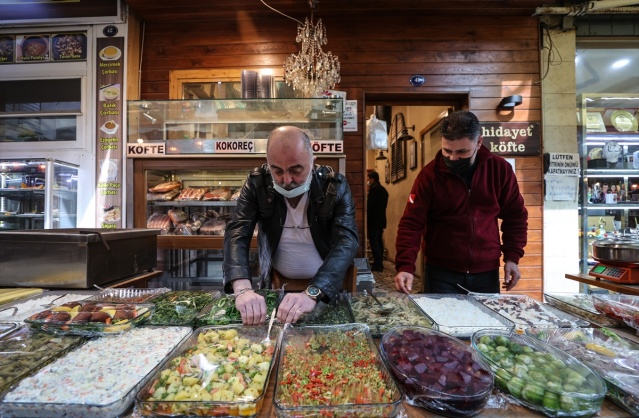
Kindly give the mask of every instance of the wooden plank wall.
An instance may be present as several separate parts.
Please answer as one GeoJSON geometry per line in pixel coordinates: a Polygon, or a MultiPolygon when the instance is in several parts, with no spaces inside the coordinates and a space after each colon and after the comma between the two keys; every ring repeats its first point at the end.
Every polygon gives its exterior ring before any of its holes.
{"type": "MultiPolygon", "coordinates": [[[[397,14],[368,16],[364,8],[357,17],[333,15],[323,19],[329,41],[324,50],[337,55],[341,63],[341,81],[335,89],[346,91],[349,99],[358,99],[358,132],[345,134],[348,179],[352,187],[358,209],[357,218],[363,244],[365,179],[364,144],[365,116],[363,110],[365,93],[400,93],[408,96],[418,93],[468,92],[470,109],[483,121],[541,121],[541,106],[538,23],[536,18],[523,16],[432,16],[427,13],[406,15],[397,14]],[[514,112],[500,114],[495,110],[501,98],[513,94],[523,95],[523,103],[514,112]],[[411,87],[408,80],[414,74],[425,75],[426,81],[422,87],[411,87]]],[[[235,20],[145,23],[140,99],[169,99],[169,70],[216,68],[263,68],[280,67],[288,55],[298,51],[295,22],[267,10],[258,18],[243,18],[240,13],[235,20]]],[[[542,202],[541,156],[516,158],[516,171],[530,215],[528,245],[520,266],[523,278],[515,291],[540,299],[542,288],[542,202]]],[[[315,18],[321,17],[321,9],[315,18]]]]}

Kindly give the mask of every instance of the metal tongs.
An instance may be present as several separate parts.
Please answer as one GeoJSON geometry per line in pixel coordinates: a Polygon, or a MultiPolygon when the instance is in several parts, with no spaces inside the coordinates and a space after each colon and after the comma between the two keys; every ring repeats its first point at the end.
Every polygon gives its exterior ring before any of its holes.
{"type": "Polygon", "coordinates": [[[395,310],[391,307],[385,307],[373,293],[372,291],[369,293],[365,290],[364,291],[365,294],[369,294],[377,304],[378,304],[380,308],[378,312],[383,315],[386,315],[391,313],[395,310]]]}

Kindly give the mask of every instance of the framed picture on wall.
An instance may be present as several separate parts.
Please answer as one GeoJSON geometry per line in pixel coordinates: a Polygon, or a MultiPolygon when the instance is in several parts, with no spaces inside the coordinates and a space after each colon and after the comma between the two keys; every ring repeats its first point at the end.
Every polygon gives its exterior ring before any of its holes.
{"type": "Polygon", "coordinates": [[[412,171],[416,169],[418,164],[417,161],[417,142],[413,141],[409,146],[409,167],[412,171]]]}
{"type": "Polygon", "coordinates": [[[389,160],[386,160],[385,167],[385,173],[384,171],[385,179],[385,183],[388,184],[390,183],[390,169],[389,160]]]}

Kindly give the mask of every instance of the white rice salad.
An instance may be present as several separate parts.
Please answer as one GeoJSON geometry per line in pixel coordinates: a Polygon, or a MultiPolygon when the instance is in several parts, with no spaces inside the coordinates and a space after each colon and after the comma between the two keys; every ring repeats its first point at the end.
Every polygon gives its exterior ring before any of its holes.
{"type": "Polygon", "coordinates": [[[36,374],[21,381],[17,387],[6,395],[3,402],[80,404],[91,405],[108,405],[121,399],[161,362],[190,331],[188,327],[171,327],[157,328],[139,327],[116,336],[104,337],[92,340],[42,369],[36,374]]]}
{"type": "Polygon", "coordinates": [[[435,298],[425,297],[414,297],[414,301],[438,324],[449,326],[472,327],[504,327],[503,323],[488,314],[475,305],[468,301],[450,297],[435,298]]]}

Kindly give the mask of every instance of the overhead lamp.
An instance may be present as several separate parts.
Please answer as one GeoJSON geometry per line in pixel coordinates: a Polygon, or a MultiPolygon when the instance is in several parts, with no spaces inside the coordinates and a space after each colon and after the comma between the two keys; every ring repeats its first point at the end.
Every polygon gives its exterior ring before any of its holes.
{"type": "Polygon", "coordinates": [[[394,126],[394,137],[398,141],[409,141],[414,139],[414,137],[408,133],[408,129],[411,129],[414,133],[415,129],[415,125],[407,126],[405,120],[403,113],[399,112],[393,117],[392,126],[394,126]]]}
{"type": "Polygon", "coordinates": [[[335,84],[340,82],[340,63],[337,56],[333,55],[330,51],[324,52],[321,46],[327,44],[326,30],[320,18],[317,23],[313,23],[313,12],[316,8],[319,0],[308,0],[311,7],[311,19],[305,19],[304,23],[298,21],[296,42],[301,44],[300,52],[288,56],[284,65],[284,81],[295,90],[299,90],[304,97],[320,97],[324,91],[334,88],[335,84]]]}
{"type": "Polygon", "coordinates": [[[521,103],[522,105],[522,96],[520,95],[512,95],[510,96],[504,97],[501,101],[498,106],[498,109],[510,110],[514,110],[515,107],[520,105],[521,103]]]}
{"type": "Polygon", "coordinates": [[[376,158],[376,160],[387,160],[387,157],[384,155],[382,150],[380,150],[379,154],[376,158]]]}

